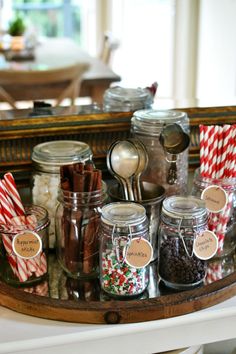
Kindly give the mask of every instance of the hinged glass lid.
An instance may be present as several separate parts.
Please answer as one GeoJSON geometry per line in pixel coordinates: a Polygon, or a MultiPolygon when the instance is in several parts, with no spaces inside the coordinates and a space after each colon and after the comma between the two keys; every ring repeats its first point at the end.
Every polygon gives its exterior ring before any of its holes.
{"type": "Polygon", "coordinates": [[[91,149],[90,149],[89,145],[83,142],[67,140],[60,140],[56,141],[52,141],[43,143],[38,145],[34,147],[32,156],[32,160],[38,163],[57,165],[59,166],[65,164],[73,162],[80,161],[88,160],[92,155],[91,149]]]}
{"type": "Polygon", "coordinates": [[[202,217],[207,215],[207,211],[205,207],[205,202],[202,200],[198,198],[191,196],[185,196],[187,197],[179,196],[172,196],[164,200],[162,208],[162,213],[172,218],[191,219],[196,218],[194,219],[202,218],[202,217]]]}
{"type": "Polygon", "coordinates": [[[120,202],[116,202],[118,203],[112,203],[105,205],[102,209],[102,214],[101,218],[103,222],[109,225],[126,226],[130,226],[139,224],[145,221],[146,219],[146,212],[145,208],[141,205],[134,203],[120,202]]]}
{"type": "Polygon", "coordinates": [[[108,89],[105,94],[105,98],[121,102],[128,101],[132,102],[135,101],[145,100],[150,99],[150,101],[152,101],[152,97],[150,92],[146,89],[138,88],[124,88],[117,86],[118,87],[113,87],[108,89]]]}

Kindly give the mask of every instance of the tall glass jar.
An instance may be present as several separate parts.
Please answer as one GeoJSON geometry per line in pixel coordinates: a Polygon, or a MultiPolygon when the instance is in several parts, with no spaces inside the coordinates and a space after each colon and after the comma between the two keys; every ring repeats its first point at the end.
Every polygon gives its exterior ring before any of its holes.
{"type": "Polygon", "coordinates": [[[59,263],[68,276],[77,279],[93,278],[98,276],[99,245],[98,234],[98,230],[100,223],[100,215],[99,210],[103,205],[105,198],[105,189],[101,189],[91,192],[72,192],[64,190],[60,190],[58,200],[59,200],[59,204],[57,208],[55,217],[56,231],[56,252],[59,263]]]}
{"type": "Polygon", "coordinates": [[[149,161],[147,168],[142,175],[142,180],[162,185],[165,189],[167,195],[180,194],[184,194],[187,192],[188,174],[188,149],[177,155],[176,168],[177,166],[177,181],[173,184],[168,183],[168,177],[171,165],[171,156],[168,158],[163,149],[159,140],[161,132],[166,125],[175,123],[180,125],[185,132],[189,133],[189,120],[186,113],[173,110],[152,110],[141,110],[134,112],[131,122],[131,132],[136,138],[140,139],[147,149],[149,161]]]}
{"type": "Polygon", "coordinates": [[[102,208],[101,212],[100,243],[100,278],[101,288],[109,295],[115,297],[122,297],[127,298],[139,295],[144,292],[147,287],[149,280],[149,269],[148,264],[152,257],[149,253],[152,250],[149,243],[148,221],[146,216],[146,212],[144,207],[136,203],[124,202],[117,202],[108,204],[102,208]],[[132,255],[136,255],[136,259],[132,259],[132,255]]]}
{"type": "Polygon", "coordinates": [[[47,210],[42,207],[34,205],[25,206],[25,218],[18,225],[0,224],[0,244],[1,248],[0,255],[0,261],[1,265],[0,270],[1,277],[5,282],[15,286],[30,286],[45,280],[48,270],[47,258],[48,252],[48,230],[49,222],[47,210]]]}
{"type": "Polygon", "coordinates": [[[183,290],[196,286],[203,282],[206,274],[206,261],[198,258],[194,253],[194,242],[197,236],[202,234],[203,231],[207,230],[207,224],[208,214],[203,201],[198,198],[190,196],[183,197],[181,196],[172,196],[164,200],[161,215],[161,221],[159,231],[160,242],[159,253],[159,273],[160,277],[167,287],[183,290]]]}
{"type": "Polygon", "coordinates": [[[123,112],[135,111],[135,110],[151,108],[153,101],[153,97],[148,89],[138,88],[125,88],[117,86],[116,87],[112,87],[106,90],[104,94],[103,107],[104,111],[123,112]]]}
{"type": "Polygon", "coordinates": [[[59,140],[57,141],[51,141],[39,144],[34,147],[32,155],[33,167],[31,192],[32,196],[32,203],[43,206],[48,210],[49,216],[51,222],[49,232],[49,247],[54,249],[55,243],[55,211],[57,203],[58,189],[60,178],[60,166],[80,162],[85,162],[92,159],[92,153],[90,147],[84,142],[65,140],[59,140]]]}
{"type": "MultiPolygon", "coordinates": [[[[192,189],[192,195],[202,198],[210,199],[210,206],[214,208],[214,205],[211,205],[214,200],[217,206],[220,202],[224,203],[223,207],[220,211],[209,209],[208,228],[214,232],[218,238],[218,249],[215,257],[224,257],[235,251],[236,245],[236,239],[235,235],[236,229],[236,218],[234,205],[236,205],[236,177],[228,178],[218,178],[202,177],[198,168],[194,174],[192,189]]],[[[206,199],[206,207],[208,208],[208,203],[206,199]]]]}

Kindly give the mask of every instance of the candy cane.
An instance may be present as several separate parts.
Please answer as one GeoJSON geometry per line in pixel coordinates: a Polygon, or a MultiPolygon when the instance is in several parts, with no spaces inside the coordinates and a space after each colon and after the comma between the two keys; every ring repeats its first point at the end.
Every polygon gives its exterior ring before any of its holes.
{"type": "Polygon", "coordinates": [[[22,203],[21,198],[18,192],[13,175],[9,172],[4,175],[4,181],[5,179],[7,189],[9,194],[12,199],[15,209],[17,215],[25,215],[25,211],[22,203]]]}

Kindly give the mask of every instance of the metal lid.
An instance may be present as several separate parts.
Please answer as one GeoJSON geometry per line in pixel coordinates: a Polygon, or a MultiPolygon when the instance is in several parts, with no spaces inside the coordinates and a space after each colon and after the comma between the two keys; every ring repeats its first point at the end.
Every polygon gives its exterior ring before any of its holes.
{"type": "Polygon", "coordinates": [[[122,202],[114,202],[116,203],[111,203],[104,206],[101,210],[102,215],[101,216],[101,220],[105,223],[109,225],[115,225],[119,227],[136,225],[142,223],[146,220],[146,212],[145,208],[141,205],[136,203],[122,202]]]}
{"type": "Polygon", "coordinates": [[[177,123],[182,125],[188,121],[187,113],[173,110],[160,110],[146,109],[142,110],[135,111],[131,120],[133,128],[136,130],[140,130],[144,133],[155,135],[160,133],[160,128],[165,124],[177,123]]]}
{"type": "Polygon", "coordinates": [[[32,159],[34,162],[48,166],[50,169],[50,166],[60,166],[76,162],[83,162],[88,160],[92,157],[92,153],[89,145],[83,142],[66,140],[59,140],[57,141],[51,141],[39,144],[34,147],[32,155],[32,159]]]}
{"type": "Polygon", "coordinates": [[[207,211],[205,207],[205,202],[202,200],[193,196],[172,196],[167,198],[163,201],[162,210],[162,214],[164,214],[172,218],[185,219],[191,219],[195,218],[196,219],[201,218],[205,216],[207,216],[207,211]]]}

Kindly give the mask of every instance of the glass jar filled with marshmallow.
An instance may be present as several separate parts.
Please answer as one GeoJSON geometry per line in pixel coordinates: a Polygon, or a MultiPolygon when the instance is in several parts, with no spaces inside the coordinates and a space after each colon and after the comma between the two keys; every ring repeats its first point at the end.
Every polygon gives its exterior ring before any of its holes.
{"type": "Polygon", "coordinates": [[[92,160],[92,152],[88,144],[79,141],[65,140],[59,140],[57,141],[51,141],[39,144],[34,147],[32,155],[33,168],[31,188],[32,202],[34,204],[42,206],[46,208],[48,212],[50,221],[49,236],[49,248],[54,248],[55,244],[55,213],[57,202],[58,192],[58,188],[60,180],[60,167],[64,165],[92,160]]]}

